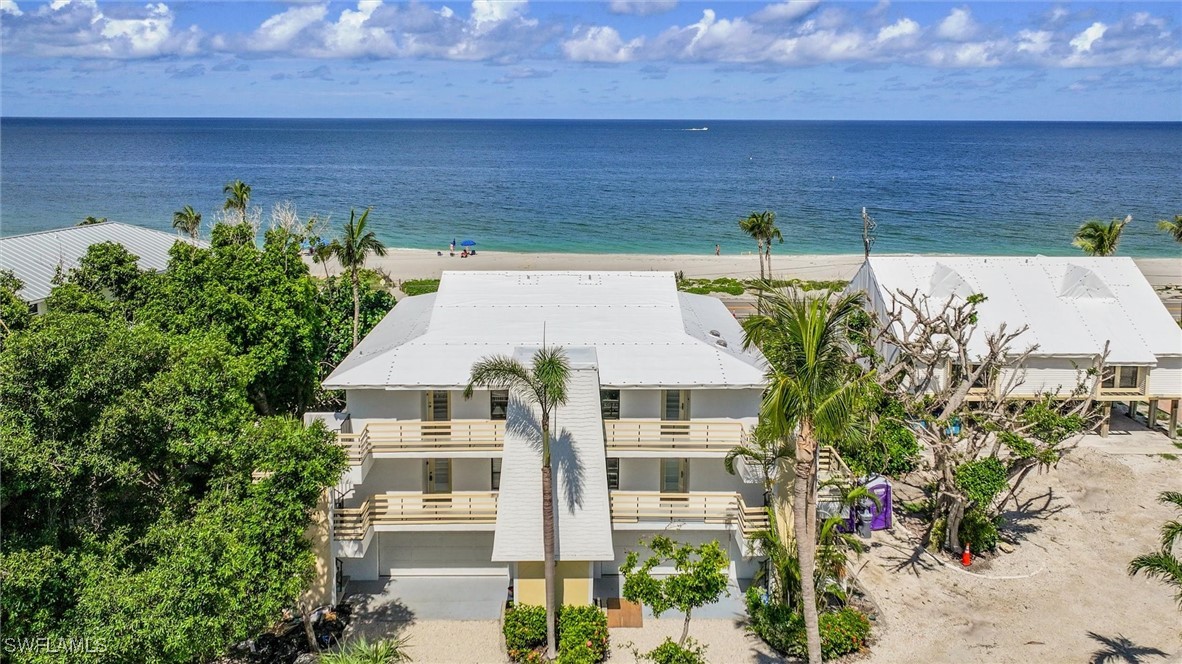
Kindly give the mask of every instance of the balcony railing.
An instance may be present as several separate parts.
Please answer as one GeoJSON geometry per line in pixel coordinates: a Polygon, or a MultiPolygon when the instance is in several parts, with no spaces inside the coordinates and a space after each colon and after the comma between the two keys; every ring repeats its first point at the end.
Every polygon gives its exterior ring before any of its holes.
{"type": "Polygon", "coordinates": [[[496,521],[498,492],[460,492],[427,494],[419,492],[391,492],[375,495],[364,502],[360,508],[338,508],[334,510],[334,535],[339,540],[361,540],[372,526],[447,526],[460,524],[477,525],[481,524],[494,525],[496,521]]]}
{"type": "Polygon", "coordinates": [[[744,428],[743,423],[732,420],[696,420],[676,421],[653,419],[622,419],[618,420],[605,420],[605,441],[609,452],[707,452],[723,454],[743,442],[744,428]]]}
{"type": "Polygon", "coordinates": [[[367,422],[360,433],[338,433],[338,441],[347,451],[351,463],[357,463],[367,455],[440,455],[449,452],[465,452],[498,453],[502,451],[505,429],[505,421],[478,420],[425,421],[416,420],[378,420],[367,422]]]}
{"type": "Polygon", "coordinates": [[[699,492],[675,493],[620,491],[611,491],[611,514],[613,523],[673,522],[701,522],[707,524],[736,525],[745,536],[768,526],[769,520],[765,507],[747,505],[738,492],[699,492]]]}

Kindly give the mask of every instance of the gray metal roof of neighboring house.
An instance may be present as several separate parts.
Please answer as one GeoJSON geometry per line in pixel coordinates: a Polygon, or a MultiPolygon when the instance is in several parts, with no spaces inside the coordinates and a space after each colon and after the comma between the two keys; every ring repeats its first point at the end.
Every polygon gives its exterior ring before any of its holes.
{"type": "Polygon", "coordinates": [[[36,302],[45,299],[53,287],[52,281],[60,265],[63,272],[75,267],[91,245],[106,242],[116,242],[138,257],[139,268],[149,270],[162,270],[167,266],[170,248],[178,240],[204,246],[209,244],[166,232],[117,222],[104,223],[71,227],[0,238],[0,269],[11,270],[25,285],[19,294],[25,301],[36,302]]]}

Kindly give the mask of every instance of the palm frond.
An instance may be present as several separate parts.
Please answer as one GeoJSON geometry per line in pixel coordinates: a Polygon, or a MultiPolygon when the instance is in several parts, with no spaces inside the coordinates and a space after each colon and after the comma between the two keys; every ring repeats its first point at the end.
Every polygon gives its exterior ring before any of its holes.
{"type": "Polygon", "coordinates": [[[521,388],[528,398],[533,397],[534,393],[530,388],[531,376],[526,367],[516,360],[508,356],[500,355],[494,355],[483,359],[477,362],[472,366],[469,383],[465,388],[463,394],[465,398],[470,398],[475,387],[479,386],[494,389],[521,388]]]}
{"type": "Polygon", "coordinates": [[[1182,606],[1182,562],[1168,552],[1162,551],[1154,553],[1141,555],[1135,558],[1129,563],[1128,573],[1133,576],[1141,574],[1169,585],[1175,590],[1175,598],[1179,605],[1182,606]]]}

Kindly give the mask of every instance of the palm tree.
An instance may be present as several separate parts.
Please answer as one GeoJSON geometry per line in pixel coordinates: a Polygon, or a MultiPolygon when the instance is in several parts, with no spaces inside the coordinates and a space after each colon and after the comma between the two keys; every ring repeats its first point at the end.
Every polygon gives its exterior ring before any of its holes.
{"type": "MultiPolygon", "coordinates": [[[[858,376],[850,360],[849,326],[861,308],[856,293],[833,297],[828,293],[813,298],[790,296],[764,284],[761,290],[762,312],[743,321],[746,348],[756,344],[771,364],[760,413],[783,439],[795,434],[793,493],[793,524],[802,579],[816,578],[815,461],[819,441],[841,439],[849,428],[870,374],[858,376]]],[[[810,664],[819,664],[821,655],[815,584],[803,583],[801,590],[810,664]]]]}
{"type": "MultiPolygon", "coordinates": [[[[1156,579],[1171,587],[1175,592],[1175,599],[1182,607],[1182,562],[1173,553],[1174,544],[1182,537],[1182,523],[1175,520],[1164,524],[1161,528],[1160,550],[1154,553],[1146,554],[1137,557],[1129,564],[1128,573],[1133,576],[1143,572],[1147,577],[1156,579]]],[[[1182,492],[1167,491],[1160,494],[1159,502],[1173,506],[1182,512],[1182,492]]]]}
{"type": "Polygon", "coordinates": [[[242,224],[246,222],[247,207],[251,194],[251,187],[242,181],[237,179],[232,182],[225,185],[222,192],[227,195],[223,210],[236,210],[239,212],[242,224]]]}
{"type": "Polygon", "coordinates": [[[1176,214],[1173,220],[1159,220],[1157,224],[1158,228],[1170,234],[1175,241],[1182,243],[1182,214],[1176,214]]]}
{"type": "Polygon", "coordinates": [[[104,217],[100,218],[97,218],[93,216],[88,216],[76,225],[79,226],[83,226],[99,224],[104,223],[108,221],[108,219],[104,217]]]}
{"type": "Polygon", "coordinates": [[[760,263],[760,279],[770,278],[770,252],[772,240],[779,240],[782,244],[783,238],[781,233],[775,224],[775,213],[770,211],[753,212],[747,217],[739,220],[739,229],[757,241],[758,252],[760,263]],[[767,265],[767,273],[765,277],[765,261],[767,265]]]}
{"type": "Polygon", "coordinates": [[[570,365],[562,347],[544,347],[536,351],[528,368],[518,361],[508,356],[489,356],[473,365],[469,382],[464,392],[465,398],[470,398],[476,385],[492,389],[512,389],[528,403],[535,405],[541,410],[542,500],[547,636],[547,658],[552,661],[556,655],[555,558],[554,501],[550,447],[550,432],[551,414],[557,406],[565,404],[570,376],[570,365]]]}
{"type": "Polygon", "coordinates": [[[730,474],[735,475],[737,470],[736,461],[741,460],[760,469],[766,497],[771,497],[778,466],[781,461],[791,459],[795,450],[791,441],[778,435],[769,422],[761,420],[749,435],[745,436],[743,443],[729,450],[724,458],[724,468],[730,474]]]}
{"type": "Polygon", "coordinates": [[[187,234],[193,239],[197,239],[202,217],[201,213],[197,212],[192,206],[186,205],[181,210],[174,212],[172,226],[178,230],[187,234]]]}
{"type": "Polygon", "coordinates": [[[1073,244],[1090,256],[1110,256],[1115,253],[1124,227],[1133,220],[1129,214],[1124,220],[1114,219],[1106,224],[1099,220],[1090,220],[1084,223],[1077,231],[1074,237],[1073,244]]]}
{"type": "Polygon", "coordinates": [[[327,262],[333,255],[333,244],[324,241],[319,235],[313,235],[308,238],[308,243],[310,252],[313,262],[321,264],[325,272],[325,276],[326,280],[330,277],[327,262]]]}
{"type": "Polygon", "coordinates": [[[358,219],[355,210],[351,210],[350,219],[344,227],[342,236],[332,241],[332,255],[336,257],[342,269],[349,270],[351,280],[354,305],[354,312],[352,333],[353,346],[357,346],[360,308],[359,303],[359,270],[364,266],[367,255],[371,252],[379,256],[386,255],[386,248],[373,231],[366,231],[366,225],[370,210],[368,207],[358,219]]]}

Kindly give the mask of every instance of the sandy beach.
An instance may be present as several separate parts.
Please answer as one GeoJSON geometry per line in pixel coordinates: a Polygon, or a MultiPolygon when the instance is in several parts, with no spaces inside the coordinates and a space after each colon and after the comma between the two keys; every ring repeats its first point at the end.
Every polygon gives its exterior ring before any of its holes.
{"type": "MultiPolygon", "coordinates": [[[[385,257],[369,256],[367,267],[379,269],[398,281],[420,278],[438,278],[444,270],[613,270],[636,271],[682,271],[687,278],[713,278],[727,276],[742,278],[757,277],[759,273],[758,257],[753,253],[734,255],[667,255],[485,252],[464,258],[450,256],[445,251],[441,257],[434,250],[389,249],[385,257]]],[[[862,254],[808,255],[772,255],[772,266],[776,277],[809,280],[849,280],[864,260],[862,254]]],[[[1134,260],[1154,287],[1182,284],[1182,258],[1146,258],[1134,260]]],[[[313,272],[323,274],[323,265],[312,265],[313,272]]],[[[336,263],[329,263],[329,272],[337,272],[336,263]]]]}

